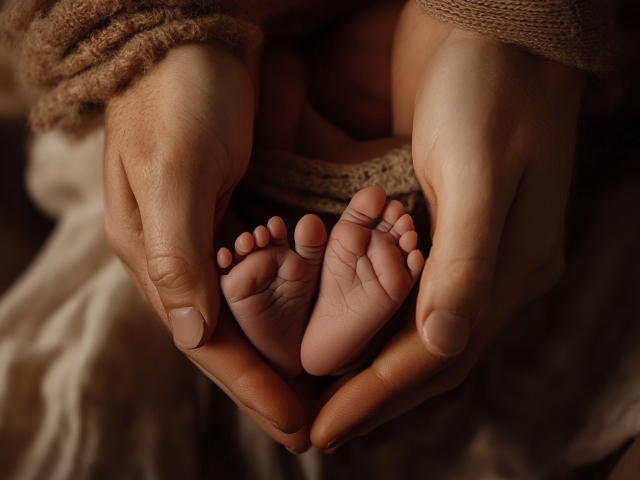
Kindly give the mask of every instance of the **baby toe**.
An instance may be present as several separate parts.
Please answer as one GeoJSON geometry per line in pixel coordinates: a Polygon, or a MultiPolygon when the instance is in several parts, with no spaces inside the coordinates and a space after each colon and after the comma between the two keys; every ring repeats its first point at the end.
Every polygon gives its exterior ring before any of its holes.
{"type": "Polygon", "coordinates": [[[221,270],[227,269],[231,265],[232,261],[232,256],[230,251],[226,248],[221,248],[218,252],[216,258],[218,266],[221,270]]]}
{"type": "Polygon", "coordinates": [[[236,259],[239,261],[252,252],[255,245],[254,237],[250,232],[245,232],[239,236],[236,241],[235,244],[236,259]]]}
{"type": "Polygon", "coordinates": [[[346,221],[363,226],[369,226],[379,217],[385,205],[386,194],[383,188],[379,186],[372,186],[363,189],[356,193],[343,213],[341,217],[341,221],[346,221]]]}
{"type": "Polygon", "coordinates": [[[267,229],[270,235],[270,239],[273,244],[280,245],[286,243],[287,231],[286,226],[284,222],[280,217],[274,216],[269,221],[267,225],[267,229]]]}
{"type": "Polygon", "coordinates": [[[296,252],[302,257],[308,260],[322,260],[327,240],[327,232],[323,222],[317,215],[309,214],[303,217],[297,224],[294,236],[296,248],[296,252]]]}
{"type": "Polygon", "coordinates": [[[399,245],[402,250],[407,254],[415,250],[417,246],[418,238],[418,234],[414,231],[408,231],[401,236],[399,240],[399,245]]]}
{"type": "Polygon", "coordinates": [[[261,225],[257,227],[254,231],[253,236],[255,244],[258,248],[263,248],[267,246],[270,240],[270,234],[267,228],[261,225]]]}
{"type": "Polygon", "coordinates": [[[392,200],[387,203],[382,212],[382,220],[390,225],[394,225],[402,216],[403,218],[404,210],[402,203],[396,200],[392,200]]]}
{"type": "Polygon", "coordinates": [[[408,214],[404,214],[397,220],[393,226],[393,231],[400,236],[402,236],[408,232],[414,231],[415,229],[412,217],[408,214]]]}
{"type": "Polygon", "coordinates": [[[424,258],[422,254],[419,250],[414,250],[410,252],[407,258],[407,267],[409,271],[411,277],[413,281],[417,280],[424,266],[425,262],[424,258]]]}

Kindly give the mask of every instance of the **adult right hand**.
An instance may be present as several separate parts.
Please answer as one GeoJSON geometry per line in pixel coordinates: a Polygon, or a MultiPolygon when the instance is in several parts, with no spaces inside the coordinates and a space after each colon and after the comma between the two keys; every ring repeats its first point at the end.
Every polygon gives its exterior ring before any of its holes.
{"type": "Polygon", "coordinates": [[[303,452],[309,445],[308,429],[301,431],[305,423],[305,410],[292,388],[261,359],[227,314],[218,321],[221,299],[217,270],[214,261],[214,230],[220,222],[234,188],[246,170],[251,152],[255,106],[255,62],[235,57],[218,44],[184,45],[171,51],[157,66],[135,81],[123,92],[109,101],[106,109],[104,170],[106,231],[109,243],[150,305],[172,334],[177,346],[271,437],[290,448],[303,452]]]}
{"type": "Polygon", "coordinates": [[[585,82],[585,73],[535,56],[510,45],[447,25],[425,15],[414,2],[408,2],[401,21],[412,22],[397,31],[411,34],[421,42],[397,43],[398,59],[405,54],[402,71],[406,104],[397,110],[396,134],[411,134],[414,168],[429,209],[432,245],[422,276],[414,317],[386,345],[369,367],[340,385],[320,411],[312,427],[313,444],[328,451],[358,435],[362,435],[428,399],[460,385],[477,360],[519,306],[550,289],[563,272],[564,215],[570,186],[578,111],[585,82]],[[406,80],[415,81],[413,89],[406,80]]]}

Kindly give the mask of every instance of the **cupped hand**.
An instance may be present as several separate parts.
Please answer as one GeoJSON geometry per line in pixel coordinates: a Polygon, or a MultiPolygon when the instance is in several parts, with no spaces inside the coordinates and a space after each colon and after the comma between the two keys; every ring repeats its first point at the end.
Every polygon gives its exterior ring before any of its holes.
{"type": "Polygon", "coordinates": [[[107,103],[105,125],[106,130],[104,167],[106,230],[108,241],[151,306],[172,334],[175,344],[272,437],[291,448],[301,451],[309,447],[308,430],[304,432],[305,413],[301,402],[290,386],[259,357],[227,314],[219,317],[221,298],[214,256],[214,233],[223,216],[233,189],[246,170],[251,152],[255,106],[255,61],[238,59],[218,44],[185,45],[170,51],[164,60],[107,103]]]}
{"type": "MultiPolygon", "coordinates": [[[[413,22],[405,32],[417,27],[428,33],[423,48],[403,48],[399,54],[423,56],[409,63],[416,78],[408,115],[395,115],[395,134],[412,134],[415,171],[428,204],[433,245],[424,268],[413,319],[388,343],[369,367],[344,383],[325,403],[311,429],[312,444],[329,451],[355,436],[362,434],[434,396],[460,385],[480,355],[520,305],[544,292],[556,282],[563,270],[564,216],[571,178],[577,117],[584,80],[582,73],[486,38],[439,23],[421,14],[408,15],[416,7],[410,1],[400,21],[413,22]]],[[[396,45],[401,47],[403,38],[396,38],[396,45]]]]}

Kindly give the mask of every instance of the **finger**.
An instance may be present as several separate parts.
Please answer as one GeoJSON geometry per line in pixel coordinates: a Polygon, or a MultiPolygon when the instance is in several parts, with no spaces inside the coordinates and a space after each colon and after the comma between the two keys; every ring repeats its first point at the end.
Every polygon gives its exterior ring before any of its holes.
{"type": "MultiPolygon", "coordinates": [[[[433,365],[430,369],[435,372],[428,382],[388,383],[391,375],[386,375],[387,367],[379,366],[377,372],[372,367],[348,382],[327,403],[315,419],[311,431],[312,444],[330,454],[343,444],[356,437],[368,434],[379,426],[406,412],[427,400],[457,387],[466,377],[477,359],[465,353],[465,356],[455,363],[447,367],[448,363],[444,361],[440,366],[433,365]],[[352,418],[346,416],[347,406],[351,405],[352,418]],[[359,405],[356,412],[352,407],[355,401],[359,405]]],[[[412,345],[404,345],[403,353],[407,361],[421,361],[421,357],[425,350],[415,330],[412,345]]],[[[397,366],[404,361],[398,359],[397,366]]]]}
{"type": "Polygon", "coordinates": [[[504,223],[517,187],[517,182],[502,182],[494,176],[494,172],[478,159],[467,162],[456,161],[435,180],[437,184],[437,211],[431,211],[434,226],[433,245],[423,271],[417,308],[417,327],[427,348],[435,355],[445,358],[455,357],[464,350],[484,297],[492,285],[493,275],[504,223]]]}
{"type": "Polygon", "coordinates": [[[155,287],[150,280],[148,274],[141,220],[137,202],[132,192],[123,166],[119,156],[112,147],[107,129],[105,140],[105,152],[103,166],[105,197],[105,232],[107,241],[110,247],[119,258],[143,297],[147,299],[156,313],[163,319],[164,309],[155,287]]]}
{"type": "Polygon", "coordinates": [[[213,171],[197,172],[198,168],[169,154],[167,158],[136,158],[123,165],[140,213],[148,278],[155,288],[161,307],[158,312],[171,331],[176,345],[187,350],[199,347],[209,338],[216,324],[220,302],[220,292],[217,269],[213,248],[213,235],[217,204],[211,198],[209,185],[214,185],[213,171]]]}
{"type": "Polygon", "coordinates": [[[237,405],[241,412],[249,417],[261,430],[275,441],[296,452],[304,452],[310,447],[309,426],[306,422],[306,411],[295,391],[260,358],[239,331],[236,324],[227,316],[223,315],[212,337],[211,341],[199,349],[190,351],[187,356],[206,375],[223,390],[226,395],[237,405]]]}
{"type": "Polygon", "coordinates": [[[521,284],[509,275],[502,275],[497,278],[486,298],[486,304],[480,309],[478,324],[464,352],[454,359],[434,355],[424,348],[421,337],[411,324],[391,339],[369,367],[342,386],[321,409],[311,428],[312,443],[320,449],[331,450],[356,436],[363,435],[389,420],[398,416],[428,399],[459,386],[464,380],[485,348],[495,337],[517,307],[521,284]],[[512,303],[503,302],[505,298],[515,299],[512,303]],[[358,405],[357,409],[352,408],[354,404],[358,405]]]}
{"type": "Polygon", "coordinates": [[[339,389],[322,408],[314,421],[311,431],[311,440],[314,445],[322,449],[334,448],[348,439],[351,432],[368,420],[377,416],[387,408],[390,402],[397,399],[398,394],[421,385],[425,378],[425,374],[438,372],[447,365],[443,360],[428,353],[412,327],[397,334],[385,347],[370,367],[358,374],[339,389]]]}
{"type": "Polygon", "coordinates": [[[251,415],[270,436],[284,439],[283,435],[297,432],[304,427],[306,414],[302,404],[287,383],[271,368],[262,359],[242,334],[237,325],[228,313],[224,313],[221,318],[219,324],[209,342],[199,349],[188,352],[188,356],[204,373],[230,396],[243,410],[251,415]]]}

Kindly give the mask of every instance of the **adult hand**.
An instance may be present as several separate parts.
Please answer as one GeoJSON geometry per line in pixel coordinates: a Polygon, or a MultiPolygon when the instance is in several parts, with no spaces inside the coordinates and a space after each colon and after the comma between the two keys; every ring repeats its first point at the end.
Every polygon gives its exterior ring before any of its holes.
{"type": "Polygon", "coordinates": [[[137,80],[122,93],[110,100],[107,106],[104,168],[106,228],[108,241],[151,306],[170,331],[177,346],[270,435],[291,448],[302,451],[309,446],[308,431],[292,435],[285,434],[299,431],[306,421],[301,402],[284,380],[262,361],[227,314],[218,321],[221,299],[214,256],[214,230],[220,222],[234,188],[246,170],[251,151],[255,107],[254,62],[237,58],[217,44],[182,46],[171,51],[158,66],[137,80]]]}
{"type": "Polygon", "coordinates": [[[410,22],[404,32],[417,28],[424,32],[425,45],[406,49],[402,38],[396,38],[397,55],[413,55],[414,62],[405,62],[416,74],[409,118],[395,115],[395,134],[412,134],[415,171],[428,203],[433,245],[422,276],[414,319],[385,346],[372,365],[344,383],[321,409],[311,429],[312,444],[329,451],[354,436],[362,434],[432,397],[460,385],[482,352],[519,306],[554,285],[563,270],[564,215],[571,177],[577,115],[585,78],[581,73],[473,33],[442,25],[419,12],[413,2],[408,3],[400,22],[410,22]],[[422,51],[422,62],[414,61],[422,51]]]}

